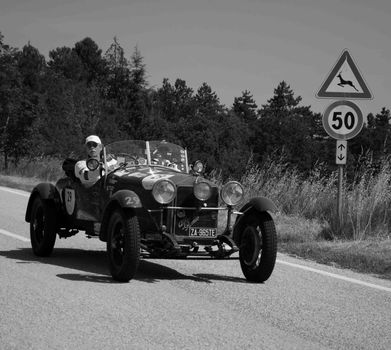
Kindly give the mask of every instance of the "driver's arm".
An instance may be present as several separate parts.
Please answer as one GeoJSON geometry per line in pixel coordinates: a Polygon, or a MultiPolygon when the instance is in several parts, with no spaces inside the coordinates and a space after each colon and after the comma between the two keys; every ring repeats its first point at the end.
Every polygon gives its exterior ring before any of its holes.
{"type": "Polygon", "coordinates": [[[106,161],[107,168],[109,172],[113,170],[118,166],[118,161],[113,157],[115,156],[109,155],[108,154],[106,161]]]}
{"type": "Polygon", "coordinates": [[[99,166],[95,171],[90,171],[87,166],[85,160],[81,160],[76,163],[75,168],[75,176],[79,179],[80,179],[81,183],[87,187],[88,187],[92,186],[95,182],[99,180],[100,176],[100,170],[99,166]]]}

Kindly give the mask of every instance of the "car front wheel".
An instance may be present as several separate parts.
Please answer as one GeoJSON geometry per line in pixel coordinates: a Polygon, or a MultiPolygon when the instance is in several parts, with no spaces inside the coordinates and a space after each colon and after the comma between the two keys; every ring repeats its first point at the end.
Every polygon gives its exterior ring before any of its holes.
{"type": "Polygon", "coordinates": [[[56,210],[53,204],[42,200],[38,195],[34,200],[32,207],[30,222],[30,239],[34,255],[41,256],[48,256],[52,253],[56,238],[56,210]]]}
{"type": "Polygon", "coordinates": [[[277,250],[277,239],[275,227],[273,220],[267,212],[264,212],[257,215],[252,214],[245,218],[246,221],[241,234],[239,254],[240,262],[243,273],[248,281],[260,283],[266,281],[271,275],[275,265],[277,250]]]}
{"type": "Polygon", "coordinates": [[[122,282],[127,282],[134,277],[138,269],[140,258],[140,232],[138,220],[131,212],[120,209],[117,209],[111,214],[108,225],[108,230],[107,251],[109,262],[109,266],[112,277],[116,280],[122,282]]]}

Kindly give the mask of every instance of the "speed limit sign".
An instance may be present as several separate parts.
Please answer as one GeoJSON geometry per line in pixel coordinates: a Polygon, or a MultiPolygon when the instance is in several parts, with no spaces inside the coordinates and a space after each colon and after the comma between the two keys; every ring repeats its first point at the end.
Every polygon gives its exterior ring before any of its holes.
{"type": "Polygon", "coordinates": [[[343,140],[347,140],[352,138],[359,134],[363,126],[363,116],[361,111],[357,105],[350,101],[337,101],[328,106],[324,112],[322,121],[325,131],[332,137],[336,139],[343,140]]]}

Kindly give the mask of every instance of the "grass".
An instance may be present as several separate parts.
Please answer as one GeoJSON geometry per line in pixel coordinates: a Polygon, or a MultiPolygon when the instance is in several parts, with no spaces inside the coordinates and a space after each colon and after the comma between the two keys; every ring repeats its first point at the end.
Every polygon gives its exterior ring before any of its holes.
{"type": "MultiPolygon", "coordinates": [[[[377,172],[366,170],[356,176],[356,182],[344,187],[342,215],[342,223],[337,218],[336,208],[337,174],[322,176],[320,170],[316,171],[304,178],[294,169],[287,167],[281,159],[269,161],[262,165],[249,165],[241,180],[246,190],[246,200],[252,197],[263,196],[270,198],[279,207],[279,212],[273,214],[277,230],[279,243],[279,251],[326,264],[330,264],[366,273],[372,273],[391,280],[391,215],[389,211],[391,203],[391,163],[385,160],[377,172]]],[[[61,160],[54,158],[43,158],[32,161],[24,161],[0,175],[0,185],[22,189],[29,191],[38,183],[44,181],[53,182],[63,175],[61,160]]]]}
{"type": "Polygon", "coordinates": [[[278,247],[279,251],[297,257],[313,260],[319,263],[351,269],[358,272],[373,274],[381,278],[391,279],[391,238],[370,238],[363,240],[352,240],[340,239],[326,240],[323,238],[325,229],[327,229],[327,223],[312,219],[311,220],[300,217],[295,217],[278,214],[274,216],[278,237],[278,247]]]}

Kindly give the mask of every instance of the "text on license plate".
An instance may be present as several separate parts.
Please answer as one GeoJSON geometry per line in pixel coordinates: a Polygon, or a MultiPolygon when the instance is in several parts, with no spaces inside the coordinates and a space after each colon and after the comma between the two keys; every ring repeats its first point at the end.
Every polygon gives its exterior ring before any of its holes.
{"type": "Polygon", "coordinates": [[[189,230],[189,236],[194,237],[216,237],[217,231],[217,229],[215,228],[204,228],[190,227],[189,230]]]}

